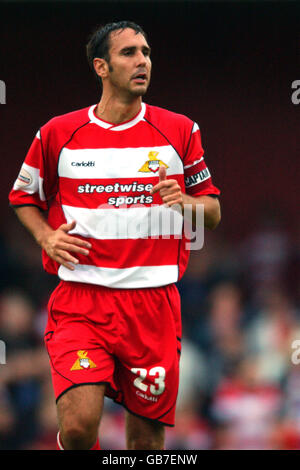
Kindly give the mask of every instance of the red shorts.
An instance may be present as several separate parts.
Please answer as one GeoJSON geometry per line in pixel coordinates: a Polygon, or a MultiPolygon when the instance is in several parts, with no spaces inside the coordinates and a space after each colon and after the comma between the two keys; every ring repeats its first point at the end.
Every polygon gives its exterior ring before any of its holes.
{"type": "Polygon", "coordinates": [[[179,376],[179,362],[181,346],[181,321],[179,292],[174,284],[156,288],[134,289],[113,289],[95,285],[61,281],[50,297],[48,307],[49,313],[45,336],[45,342],[50,360],[54,389],[57,401],[68,389],[85,384],[107,384],[106,395],[123,405],[128,411],[139,416],[159,421],[163,424],[173,426],[175,418],[175,408],[178,390],[179,376]]]}

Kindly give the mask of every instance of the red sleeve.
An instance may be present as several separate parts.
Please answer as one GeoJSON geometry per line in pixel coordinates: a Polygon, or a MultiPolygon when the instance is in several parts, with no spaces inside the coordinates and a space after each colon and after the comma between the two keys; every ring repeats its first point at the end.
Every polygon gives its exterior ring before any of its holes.
{"type": "Polygon", "coordinates": [[[202,145],[200,131],[198,125],[194,123],[191,131],[187,150],[183,162],[184,168],[185,186],[187,194],[192,196],[209,195],[219,195],[220,191],[217,187],[213,185],[211,175],[204,159],[204,151],[202,145]]]}
{"type": "Polygon", "coordinates": [[[12,207],[16,207],[24,205],[34,205],[38,207],[42,210],[48,210],[48,201],[56,192],[56,180],[55,173],[51,167],[47,155],[45,154],[41,131],[39,129],[29,149],[24,162],[22,165],[18,176],[9,195],[9,201],[12,207]]]}

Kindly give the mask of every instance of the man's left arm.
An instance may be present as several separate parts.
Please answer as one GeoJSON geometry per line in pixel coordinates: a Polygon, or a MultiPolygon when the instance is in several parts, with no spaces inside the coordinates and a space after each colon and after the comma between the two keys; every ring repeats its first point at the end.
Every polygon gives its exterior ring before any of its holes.
{"type": "MultiPolygon", "coordinates": [[[[189,215],[193,222],[193,227],[196,222],[196,211],[197,205],[204,205],[204,226],[212,230],[216,228],[221,219],[221,212],[219,198],[220,190],[213,184],[211,175],[204,158],[204,153],[199,126],[194,122],[191,128],[189,126],[188,139],[187,144],[184,145],[185,151],[182,159],[184,167],[185,190],[182,196],[183,205],[190,205],[192,208],[192,216],[189,215]]],[[[185,214],[189,211],[184,211],[185,214]]]]}
{"type": "Polygon", "coordinates": [[[204,205],[204,227],[212,230],[216,228],[221,219],[221,212],[219,198],[207,195],[205,195],[194,197],[182,192],[179,183],[174,179],[167,179],[165,166],[160,166],[159,171],[159,183],[152,188],[151,193],[152,194],[159,192],[163,202],[170,207],[174,205],[180,205],[184,215],[186,215],[185,206],[188,206],[192,208],[192,222],[195,223],[196,219],[196,211],[197,205],[204,205]]]}
{"type": "Polygon", "coordinates": [[[204,207],[204,226],[210,230],[214,230],[218,225],[221,219],[221,209],[219,199],[215,197],[207,195],[195,197],[186,194],[182,194],[183,207],[188,204],[192,206],[192,210],[193,224],[195,223],[196,217],[196,208],[198,204],[203,205],[204,207]]]}

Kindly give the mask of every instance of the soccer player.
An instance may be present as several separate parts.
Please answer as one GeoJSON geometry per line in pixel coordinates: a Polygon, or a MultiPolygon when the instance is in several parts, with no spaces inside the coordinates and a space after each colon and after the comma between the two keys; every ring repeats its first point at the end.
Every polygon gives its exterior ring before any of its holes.
{"type": "Polygon", "coordinates": [[[105,394],[124,406],[126,415],[126,437],[128,449],[164,449],[164,426],[174,426],[175,408],[178,388],[181,333],[180,300],[175,283],[182,277],[187,265],[189,253],[183,228],[184,215],[174,208],[190,204],[194,215],[198,204],[204,205],[204,226],[214,230],[220,219],[219,190],[214,186],[204,159],[199,127],[187,117],[143,103],[142,98],[149,86],[151,71],[150,49],[145,32],[135,23],[124,21],[105,25],[94,32],[87,46],[88,61],[103,86],[100,103],[52,119],[38,130],[10,194],[10,202],[20,220],[42,248],[43,262],[46,271],[58,275],[61,281],[50,297],[48,322],[45,333],[45,344],[48,351],[57,405],[59,428],[57,447],[61,449],[99,449],[98,431],[105,394]],[[177,215],[172,223],[167,223],[173,213],[177,215]]]}

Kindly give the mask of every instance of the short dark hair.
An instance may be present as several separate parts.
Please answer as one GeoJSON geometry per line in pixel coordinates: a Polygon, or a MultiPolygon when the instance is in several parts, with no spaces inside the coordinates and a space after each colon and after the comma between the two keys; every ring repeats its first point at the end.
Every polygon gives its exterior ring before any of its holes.
{"type": "Polygon", "coordinates": [[[135,23],[131,21],[120,21],[118,22],[112,22],[105,25],[98,26],[94,32],[92,33],[86,46],[86,49],[88,62],[92,70],[94,71],[93,61],[96,57],[105,59],[109,64],[110,58],[109,54],[110,40],[110,36],[111,32],[118,30],[123,30],[127,28],[133,29],[137,33],[135,34],[141,33],[145,38],[147,40],[146,34],[140,26],[135,23]]]}

